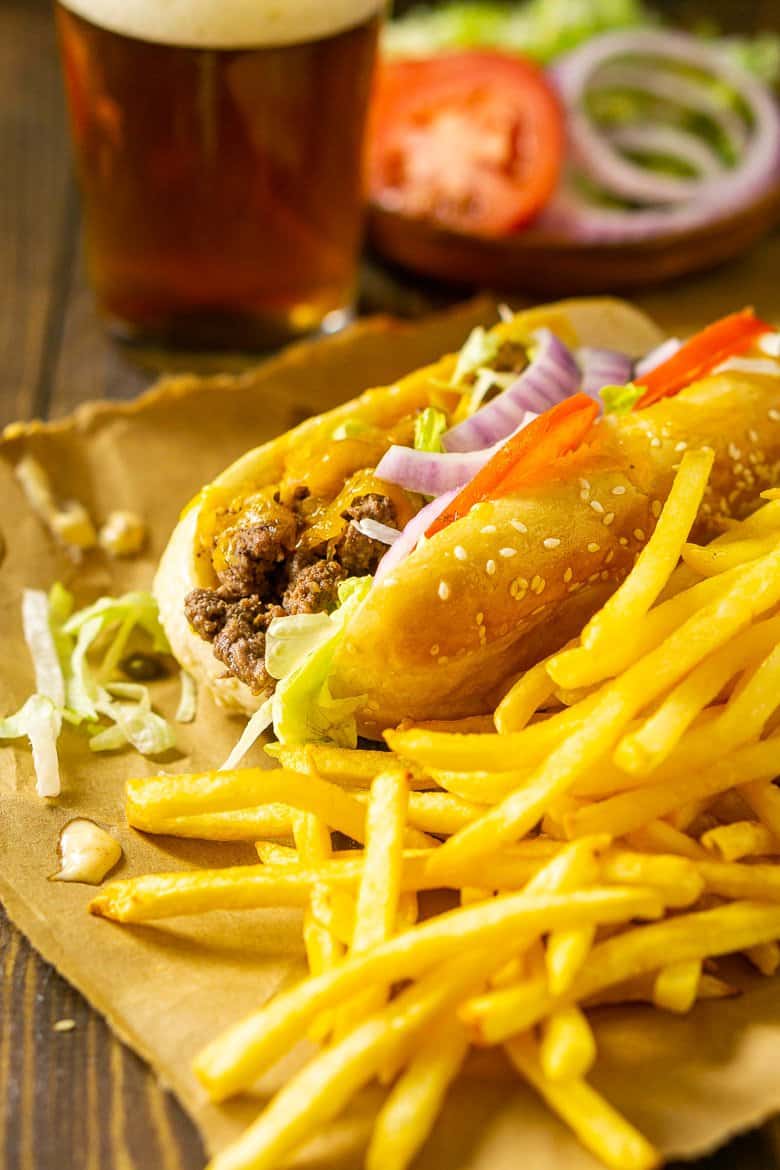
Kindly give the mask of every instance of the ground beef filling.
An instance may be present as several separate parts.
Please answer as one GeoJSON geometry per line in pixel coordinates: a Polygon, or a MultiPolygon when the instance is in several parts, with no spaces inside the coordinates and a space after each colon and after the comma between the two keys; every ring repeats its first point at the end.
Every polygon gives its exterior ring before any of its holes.
{"type": "Polygon", "coordinates": [[[251,524],[239,530],[231,540],[217,589],[195,589],[185,598],[185,614],[190,625],[201,638],[212,643],[215,657],[226,666],[228,673],[245,682],[255,694],[267,691],[275,685],[265,669],[265,644],[268,625],[278,615],[333,611],[338,603],[338,585],[348,577],[372,575],[388,546],[363,534],[356,525],[360,520],[369,519],[395,527],[396,511],[391,499],[376,492],[355,498],[342,516],[347,523],[339,537],[314,550],[295,549],[301,526],[295,511],[278,506],[273,522],[251,524]]]}

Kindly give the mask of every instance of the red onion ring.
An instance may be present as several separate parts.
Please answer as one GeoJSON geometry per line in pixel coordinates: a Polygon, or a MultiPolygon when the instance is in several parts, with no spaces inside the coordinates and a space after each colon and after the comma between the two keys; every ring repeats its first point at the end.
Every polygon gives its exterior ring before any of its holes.
{"type": "Polygon", "coordinates": [[[576,391],[580,381],[580,372],[568,348],[548,329],[539,329],[531,335],[539,347],[534,358],[513,384],[494,398],[464,421],[442,435],[442,444],[447,452],[470,452],[494,445],[525,425],[534,417],[576,391]]]}
{"type": "Polygon", "coordinates": [[[421,509],[406,525],[392,545],[380,560],[374,578],[374,584],[379,583],[389,572],[412,552],[430,524],[458,494],[459,487],[439,496],[421,509]]]}
{"type": "Polygon", "coordinates": [[[631,73],[640,89],[662,80],[670,95],[687,93],[686,79],[665,76],[662,72],[653,73],[649,60],[654,58],[704,70],[728,85],[741,97],[752,117],[753,127],[737,166],[718,175],[690,181],[689,198],[672,206],[622,210],[596,207],[569,185],[562,189],[538,219],[526,237],[546,241],[569,237],[585,243],[629,242],[661,234],[688,231],[728,215],[755,201],[776,183],[780,174],[780,112],[768,89],[704,42],[682,33],[644,30],[615,32],[591,40],[558,62],[553,74],[569,113],[572,154],[586,173],[608,191],[661,202],[671,199],[667,176],[658,176],[621,156],[607,136],[586,114],[584,96],[598,70],[609,62],[633,56],[640,58],[644,66],[631,73]]]}

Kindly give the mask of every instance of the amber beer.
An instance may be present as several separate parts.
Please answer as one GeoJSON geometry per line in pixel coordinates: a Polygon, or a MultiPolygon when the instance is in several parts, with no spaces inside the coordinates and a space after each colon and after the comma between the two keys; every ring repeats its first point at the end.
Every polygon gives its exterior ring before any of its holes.
{"type": "Polygon", "coordinates": [[[56,10],[78,172],[83,197],[89,271],[102,313],[113,331],[128,338],[195,346],[264,347],[316,329],[335,329],[348,317],[353,295],[361,216],[361,149],[382,0],[57,0],[56,10]]]}

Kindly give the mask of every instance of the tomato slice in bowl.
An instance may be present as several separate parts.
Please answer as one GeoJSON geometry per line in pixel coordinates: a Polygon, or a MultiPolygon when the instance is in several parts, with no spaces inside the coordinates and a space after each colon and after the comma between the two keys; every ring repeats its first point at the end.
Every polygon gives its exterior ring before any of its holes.
{"type": "Polygon", "coordinates": [[[540,69],[520,57],[485,51],[444,54],[432,58],[386,62],[379,67],[371,113],[367,159],[369,194],[374,203],[386,210],[417,218],[424,218],[459,232],[486,237],[504,236],[528,222],[545,206],[557,186],[564,153],[564,120],[555,91],[540,69]]]}

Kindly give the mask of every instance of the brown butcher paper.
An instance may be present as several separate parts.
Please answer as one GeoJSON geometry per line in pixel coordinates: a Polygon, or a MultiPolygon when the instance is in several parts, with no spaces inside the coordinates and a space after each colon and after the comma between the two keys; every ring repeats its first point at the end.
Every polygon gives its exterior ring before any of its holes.
{"type": "MultiPolygon", "coordinates": [[[[6,552],[0,568],[0,716],[16,709],[33,688],[33,671],[20,631],[21,589],[63,580],[83,604],[103,593],[150,587],[155,565],[180,509],[194,492],[246,449],[374,384],[383,384],[461,344],[472,326],[495,320],[495,305],[482,300],[412,326],[370,321],[336,338],[301,346],[239,378],[172,378],[135,404],[84,406],[69,420],[11,428],[0,446],[0,524],[6,552]],[[141,513],[149,527],[148,545],[139,558],[117,562],[91,552],[76,566],[56,546],[26,503],[12,473],[22,454],[32,454],[48,469],[58,496],[81,500],[99,521],[117,507],[141,513]]],[[[122,791],[127,778],[157,769],[130,750],[95,756],[77,731],[65,729],[61,741],[63,792],[59,800],[45,803],[35,795],[30,753],[22,742],[0,746],[0,895],[11,917],[40,951],[105,1015],[117,1033],[150,1062],[193,1115],[211,1151],[221,1148],[259,1109],[255,1098],[219,1106],[209,1104],[190,1071],[192,1057],[219,1030],[247,1013],[304,971],[299,915],[287,909],[213,915],[125,928],[89,916],[92,887],[52,882],[59,830],[76,815],[89,816],[116,835],[125,850],[117,875],[253,861],[250,848],[147,837],[126,827],[122,791]]],[[[667,1155],[692,1156],[712,1148],[733,1133],[765,1119],[780,1108],[780,980],[752,979],[739,999],[701,1004],[683,1019],[642,1007],[601,1010],[595,1017],[600,1056],[592,1080],[667,1155]]],[[[495,1053],[472,1058],[418,1164],[428,1170],[583,1170],[596,1164],[495,1053]]],[[[161,764],[169,771],[190,771],[220,764],[241,731],[242,722],[216,709],[204,694],[194,724],[177,727],[181,750],[161,764]]],[[[380,1092],[371,1089],[294,1160],[297,1165],[343,1170],[357,1166],[380,1092]]],[[[176,708],[178,683],[173,679],[154,686],[158,703],[169,717],[176,708]]],[[[282,1066],[257,1091],[265,1094],[285,1075],[282,1066]]],[[[285,1067],[292,1068],[300,1053],[291,1053],[285,1067]]]]}

